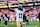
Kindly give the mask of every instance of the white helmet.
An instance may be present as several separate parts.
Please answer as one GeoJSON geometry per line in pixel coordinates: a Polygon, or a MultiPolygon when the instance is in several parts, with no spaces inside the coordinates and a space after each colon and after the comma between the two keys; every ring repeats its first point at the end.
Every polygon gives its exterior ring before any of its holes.
{"type": "Polygon", "coordinates": [[[18,7],[22,7],[21,3],[20,5],[19,3],[18,7]]]}

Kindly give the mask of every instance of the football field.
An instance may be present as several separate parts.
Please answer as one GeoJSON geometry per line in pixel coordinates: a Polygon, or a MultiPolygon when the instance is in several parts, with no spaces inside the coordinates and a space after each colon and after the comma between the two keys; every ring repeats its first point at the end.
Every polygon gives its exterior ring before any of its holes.
{"type": "MultiPolygon", "coordinates": [[[[29,21],[29,25],[25,26],[28,27],[39,27],[39,21],[29,21]]],[[[11,22],[8,22],[8,27],[16,27],[16,20],[13,25],[12,23],[11,25],[11,22]]],[[[2,25],[5,23],[1,22],[0,25],[0,27],[6,27],[2,25]]]]}

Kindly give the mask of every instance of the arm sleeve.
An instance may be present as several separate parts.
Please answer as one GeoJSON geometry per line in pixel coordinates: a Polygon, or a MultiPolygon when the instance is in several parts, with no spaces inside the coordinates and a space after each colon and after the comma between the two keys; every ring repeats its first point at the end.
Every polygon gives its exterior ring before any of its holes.
{"type": "Polygon", "coordinates": [[[3,17],[3,16],[4,15],[0,16],[3,17]]]}
{"type": "Polygon", "coordinates": [[[8,4],[8,1],[7,3],[8,9],[13,12],[15,12],[13,9],[12,11],[8,4]]]}
{"type": "Polygon", "coordinates": [[[31,9],[25,11],[26,12],[28,12],[34,9],[32,9],[34,7],[29,8],[31,9]]]}
{"type": "Polygon", "coordinates": [[[12,9],[8,7],[9,10],[13,12],[16,12],[14,10],[10,10],[12,9]]]}

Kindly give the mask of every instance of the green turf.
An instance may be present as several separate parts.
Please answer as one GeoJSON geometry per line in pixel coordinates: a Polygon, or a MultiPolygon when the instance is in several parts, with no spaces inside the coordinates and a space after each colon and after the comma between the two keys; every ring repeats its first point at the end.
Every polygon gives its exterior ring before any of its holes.
{"type": "Polygon", "coordinates": [[[35,27],[35,26],[39,27],[39,21],[30,21],[29,24],[30,27],[35,27]]]}
{"type": "MultiPolygon", "coordinates": [[[[29,25],[25,26],[27,27],[31,26],[29,27],[35,27],[35,26],[39,27],[39,21],[29,21],[29,25]]],[[[16,27],[16,20],[12,26],[11,22],[8,22],[8,27],[16,27]]],[[[1,21],[0,26],[1,27],[6,27],[4,26],[3,25],[3,21],[2,23],[1,21]]]]}

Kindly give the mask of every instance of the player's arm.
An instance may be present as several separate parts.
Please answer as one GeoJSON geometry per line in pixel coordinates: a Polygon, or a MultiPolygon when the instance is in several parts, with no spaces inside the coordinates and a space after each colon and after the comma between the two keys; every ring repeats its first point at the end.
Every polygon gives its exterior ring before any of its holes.
{"type": "Polygon", "coordinates": [[[13,12],[16,12],[10,8],[8,4],[8,0],[7,3],[7,5],[9,10],[13,12]]]}
{"type": "Polygon", "coordinates": [[[31,11],[34,6],[36,2],[34,2],[32,7],[31,5],[31,7],[28,11],[27,9],[26,12],[31,11]]]}
{"type": "MultiPolygon", "coordinates": [[[[28,12],[29,14],[29,11],[31,11],[33,7],[29,8],[31,9],[25,11],[25,13],[28,12]]],[[[26,15],[29,16],[28,14],[26,15]]]]}
{"type": "Polygon", "coordinates": [[[29,8],[31,9],[24,11],[27,12],[31,11],[33,7],[29,8]]]}
{"type": "Polygon", "coordinates": [[[3,15],[0,17],[4,19],[3,15]]]}
{"type": "Polygon", "coordinates": [[[5,15],[7,19],[7,14],[5,14],[5,15]]]}
{"type": "Polygon", "coordinates": [[[12,9],[8,7],[9,10],[13,12],[16,12],[14,10],[10,10],[12,9]]]}
{"type": "Polygon", "coordinates": [[[3,16],[4,15],[0,16],[3,17],[3,16]]]}

